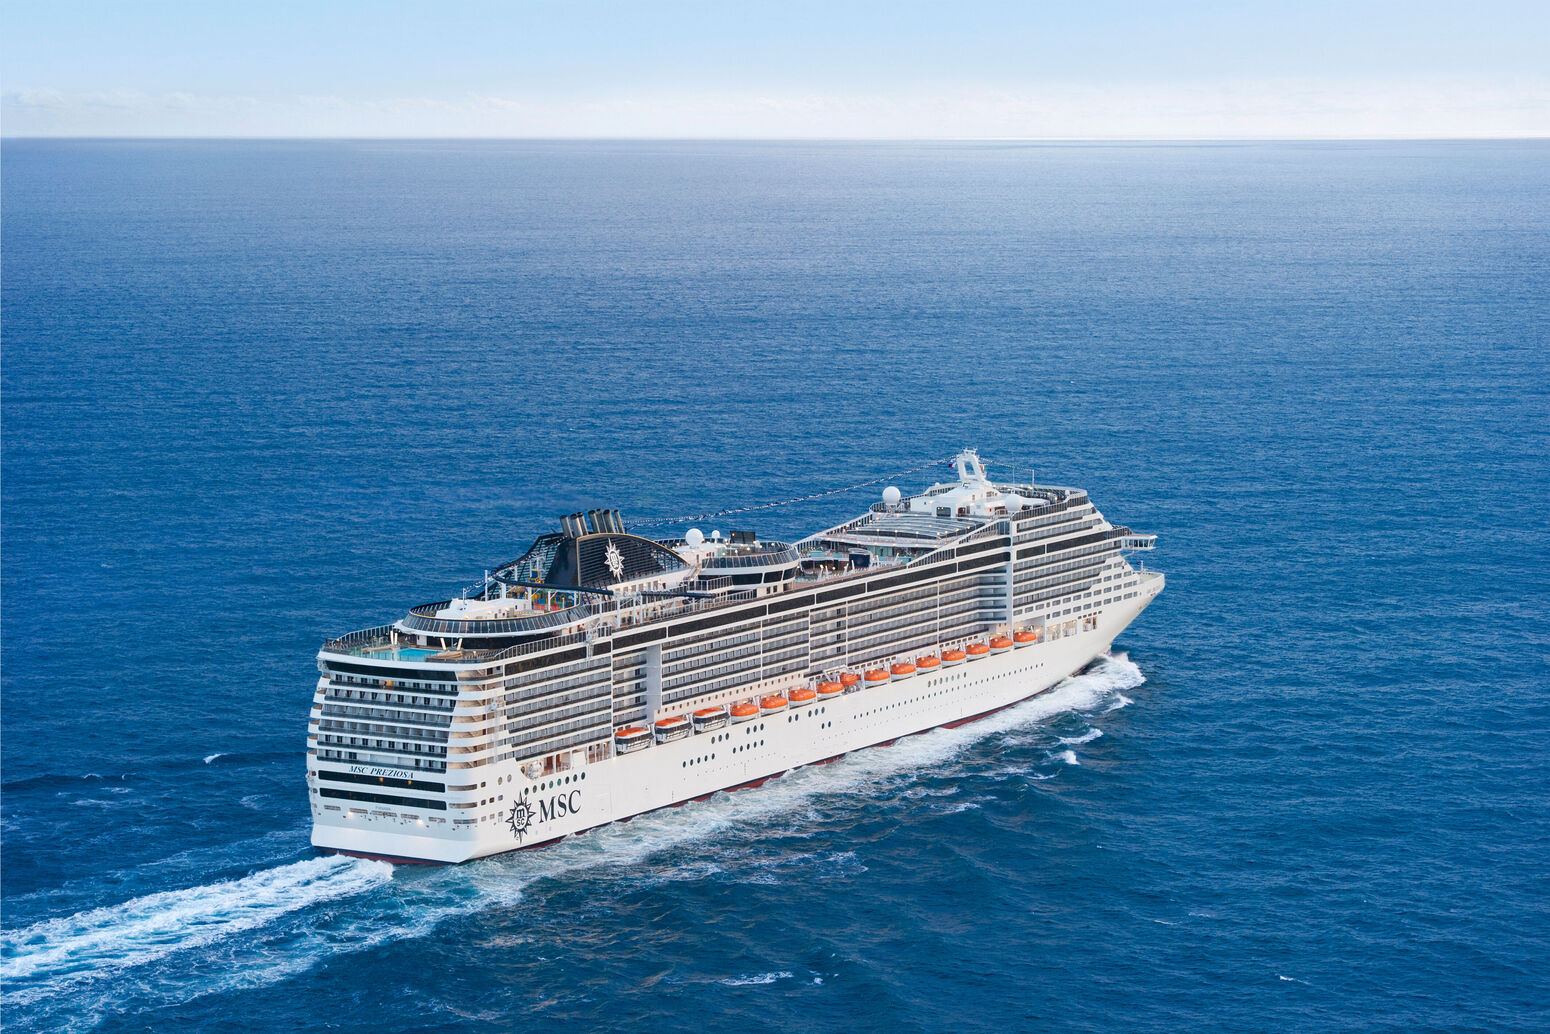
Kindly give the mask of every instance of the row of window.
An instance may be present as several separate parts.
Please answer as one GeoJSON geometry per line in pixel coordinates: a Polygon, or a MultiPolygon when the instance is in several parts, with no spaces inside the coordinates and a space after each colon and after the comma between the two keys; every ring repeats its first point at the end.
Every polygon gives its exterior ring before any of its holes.
{"type": "Polygon", "coordinates": [[[323,716],[348,718],[352,717],[369,718],[385,721],[400,721],[415,722],[439,728],[446,728],[452,720],[450,707],[440,714],[426,714],[422,712],[336,703],[327,697],[321,712],[323,716]]]}
{"type": "Polygon", "coordinates": [[[408,743],[446,743],[446,729],[426,729],[416,726],[389,726],[375,722],[340,721],[335,718],[325,718],[318,722],[318,728],[325,732],[352,732],[392,739],[402,739],[408,743]]]}
{"type": "Polygon", "coordinates": [[[329,729],[330,723],[324,722],[318,738],[319,744],[326,744],[334,746],[359,746],[405,752],[446,755],[447,748],[428,741],[414,741],[404,737],[398,737],[391,739],[352,735],[341,735],[342,730],[329,729]]]}
{"type": "Polygon", "coordinates": [[[447,767],[446,762],[437,758],[429,758],[417,756],[399,756],[359,750],[348,750],[330,746],[319,746],[315,752],[319,760],[327,760],[339,762],[356,762],[437,772],[444,772],[447,767]]]}
{"type": "Polygon", "coordinates": [[[443,811],[447,809],[446,801],[428,798],[417,798],[394,795],[343,790],[330,787],[314,788],[314,793],[325,798],[337,799],[420,808],[443,811]]]}

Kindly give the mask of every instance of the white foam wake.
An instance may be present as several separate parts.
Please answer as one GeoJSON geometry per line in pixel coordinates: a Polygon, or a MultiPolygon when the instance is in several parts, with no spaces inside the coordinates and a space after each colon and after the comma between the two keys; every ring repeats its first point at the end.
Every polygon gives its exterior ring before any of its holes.
{"type": "Polygon", "coordinates": [[[789,971],[774,971],[772,972],[721,979],[721,983],[727,986],[734,987],[765,985],[772,984],[781,979],[791,979],[794,975],[789,971]]]}
{"type": "Polygon", "coordinates": [[[0,967],[8,987],[0,1002],[22,1004],[111,971],[138,966],[171,953],[190,950],[243,931],[267,925],[280,916],[328,900],[359,893],[391,880],[392,867],[384,863],[336,857],[316,858],[261,871],[247,877],[192,888],[157,893],[64,918],[48,920],[0,936],[0,967]]]}

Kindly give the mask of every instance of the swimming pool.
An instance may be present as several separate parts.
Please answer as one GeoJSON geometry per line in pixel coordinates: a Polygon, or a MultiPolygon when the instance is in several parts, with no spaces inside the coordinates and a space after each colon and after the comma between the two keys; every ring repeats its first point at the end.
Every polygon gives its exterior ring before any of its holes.
{"type": "Polygon", "coordinates": [[[396,647],[371,652],[370,656],[375,658],[419,662],[432,655],[443,651],[431,649],[408,647],[396,647]]]}

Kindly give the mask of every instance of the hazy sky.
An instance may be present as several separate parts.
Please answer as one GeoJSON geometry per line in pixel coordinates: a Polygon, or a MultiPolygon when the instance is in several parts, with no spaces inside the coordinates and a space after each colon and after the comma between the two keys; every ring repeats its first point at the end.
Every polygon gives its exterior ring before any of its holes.
{"type": "Polygon", "coordinates": [[[1550,136],[1550,0],[1233,2],[911,3],[907,2],[543,3],[346,3],[92,2],[7,0],[0,11],[0,133],[13,135],[267,136],[1175,137],[1550,136]]]}

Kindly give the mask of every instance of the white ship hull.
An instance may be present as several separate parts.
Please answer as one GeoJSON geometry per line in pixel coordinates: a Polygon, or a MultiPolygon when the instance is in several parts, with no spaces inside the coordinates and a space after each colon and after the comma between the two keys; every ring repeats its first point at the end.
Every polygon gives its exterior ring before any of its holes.
{"type": "MultiPolygon", "coordinates": [[[[1103,606],[1093,627],[877,687],[867,688],[752,720],[532,779],[514,762],[491,765],[480,772],[477,790],[451,796],[464,802],[435,824],[400,810],[364,807],[317,813],[311,843],[322,849],[391,860],[452,863],[546,844],[602,825],[728,790],[754,787],[797,767],[830,761],[857,749],[888,744],[903,736],[970,721],[1046,691],[1098,658],[1164,587],[1162,575],[1143,574],[1136,596],[1103,606]]],[[[791,688],[807,682],[793,677],[791,688]]]]}

